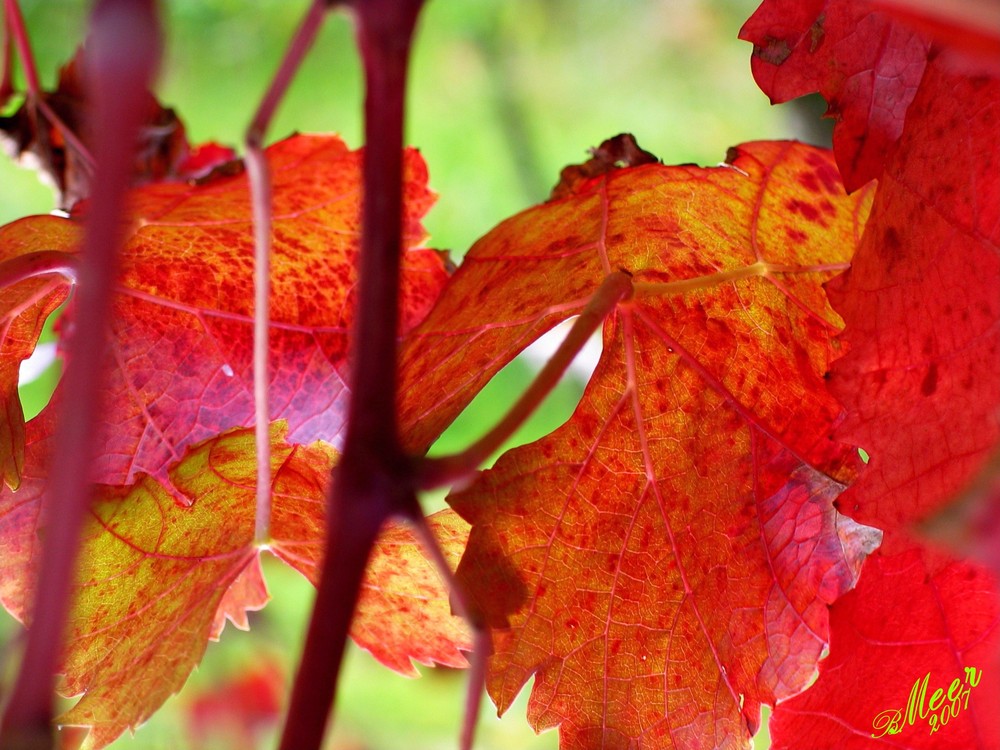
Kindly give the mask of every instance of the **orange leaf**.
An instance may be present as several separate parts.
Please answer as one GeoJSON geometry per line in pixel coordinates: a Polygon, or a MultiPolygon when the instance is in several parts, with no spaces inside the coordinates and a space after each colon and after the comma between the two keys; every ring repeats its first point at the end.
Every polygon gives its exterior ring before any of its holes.
{"type": "Polygon", "coordinates": [[[473,526],[459,574],[494,630],[488,688],[503,712],[529,677],[536,677],[528,714],[535,729],[560,725],[564,748],[607,746],[742,747],[759,722],[759,706],[791,695],[805,687],[828,640],[827,605],[853,586],[859,566],[880,535],[836,514],[831,503],[854,472],[855,454],[828,438],[841,409],[826,391],[824,375],[835,352],[839,320],[827,303],[821,284],[848,263],[868,210],[868,192],[845,196],[829,153],[794,143],[754,143],[738,148],[720,168],[640,166],[581,180],[571,194],[508,219],[476,245],[427,320],[410,335],[403,414],[424,415],[432,422],[452,410],[537,333],[579,310],[607,273],[621,268],[632,275],[635,294],[605,322],[603,356],[576,412],[567,424],[544,439],[510,452],[451,503],[473,526]]]}
{"type": "MultiPolygon", "coordinates": [[[[203,654],[208,638],[218,638],[226,618],[245,629],[248,611],[262,608],[269,598],[259,568],[260,549],[254,542],[255,457],[252,430],[234,430],[193,447],[170,472],[167,486],[146,475],[131,487],[101,486],[83,533],[75,604],[69,620],[61,693],[83,696],[60,720],[61,724],[92,727],[87,747],[101,747],[147,718],[182,685],[203,654]],[[175,489],[196,500],[191,506],[178,505],[170,494],[175,489]]],[[[371,557],[352,637],[386,665],[408,674],[415,674],[410,660],[464,667],[463,651],[472,648],[464,623],[450,613],[447,590],[408,532],[393,526],[384,531],[371,557]]],[[[271,428],[274,507],[273,538],[266,547],[314,582],[325,536],[325,494],[336,453],[327,445],[293,446],[286,442],[286,428],[279,423],[271,428]]],[[[45,472],[36,478],[28,472],[19,492],[0,491],[0,523],[4,529],[0,569],[0,600],[18,618],[27,621],[38,550],[38,526],[45,472]]],[[[451,560],[457,560],[466,540],[462,521],[431,518],[431,524],[451,560]]],[[[41,466],[51,440],[44,418],[29,424],[28,467],[41,466]]]]}
{"type": "MultiPolygon", "coordinates": [[[[104,485],[94,513],[112,515],[91,525],[81,556],[85,569],[114,589],[87,584],[72,615],[73,634],[67,650],[65,689],[86,694],[63,721],[95,726],[89,741],[97,747],[140,722],[181,686],[211,637],[219,636],[227,619],[246,628],[248,612],[265,606],[267,595],[253,541],[254,488],[252,436],[230,430],[253,424],[251,344],[253,250],[247,177],[217,175],[204,183],[150,185],[130,192],[132,222],[126,236],[109,349],[103,422],[95,439],[95,479],[104,485]],[[155,679],[141,671],[155,662],[164,673],[155,679]],[[179,550],[164,558],[158,545],[170,542],[179,550]]],[[[313,441],[339,442],[345,416],[346,391],[343,384],[358,238],[360,156],[333,137],[299,136],[272,146],[267,155],[274,180],[274,220],[271,415],[286,425],[274,439],[275,468],[285,479],[274,485],[272,551],[313,580],[325,540],[325,487],[332,467],[333,449],[313,441]]],[[[411,660],[462,666],[469,639],[462,623],[450,614],[447,592],[407,531],[391,528],[373,559],[355,637],[384,663],[412,674],[411,660]],[[407,595],[407,580],[417,589],[424,606],[415,618],[413,594],[407,595]]],[[[59,406],[59,395],[26,429],[14,419],[0,420],[0,463],[11,487],[24,475],[18,491],[0,491],[0,599],[19,619],[29,619],[53,426],[59,406]]],[[[415,151],[406,151],[405,269],[400,330],[411,328],[427,311],[447,277],[442,256],[419,246],[425,235],[419,220],[432,202],[423,163],[415,151]]],[[[67,295],[68,280],[54,276],[54,282],[32,278],[12,284],[3,344],[14,374],[0,372],[4,402],[17,406],[16,365],[32,348],[44,315],[67,295]]],[[[73,256],[78,242],[77,221],[35,216],[0,230],[0,261],[23,262],[42,250],[73,256]]],[[[440,522],[455,559],[464,544],[460,521],[440,522]]],[[[72,307],[65,327],[72,331],[72,307]]]]}
{"type": "MultiPolygon", "coordinates": [[[[427,562],[421,545],[409,530],[400,525],[385,530],[376,542],[366,573],[365,584],[351,628],[352,637],[382,663],[398,672],[413,677],[419,676],[411,660],[427,665],[437,664],[464,669],[468,664],[463,652],[472,651],[472,639],[465,621],[452,615],[447,592],[436,569],[427,562]]],[[[446,510],[430,516],[427,521],[454,571],[468,540],[468,525],[452,511],[446,510]]]]}

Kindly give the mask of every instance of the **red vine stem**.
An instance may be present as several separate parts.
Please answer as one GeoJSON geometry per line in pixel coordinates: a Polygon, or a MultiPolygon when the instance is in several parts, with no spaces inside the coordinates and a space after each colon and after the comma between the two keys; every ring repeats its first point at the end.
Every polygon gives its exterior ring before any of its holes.
{"type": "Polygon", "coordinates": [[[344,449],[334,476],[329,501],[329,532],[317,595],[280,745],[281,750],[319,750],[333,703],[349,630],[368,557],[382,525],[394,515],[412,520],[477,635],[472,674],[462,734],[462,748],[471,747],[488,652],[488,636],[458,586],[422,516],[414,491],[419,481],[440,482],[455,472],[465,473],[531,413],[611,309],[632,292],[631,278],[625,273],[611,274],[595,295],[557,353],[507,417],[488,436],[452,461],[419,462],[405,455],[399,440],[396,408],[397,360],[402,214],[402,160],[405,82],[412,33],[424,0],[352,0],[358,21],[358,36],[366,82],[362,233],[356,317],[352,333],[351,398],[344,449]]]}
{"type": "Polygon", "coordinates": [[[159,59],[160,35],[153,0],[100,0],[93,11],[88,49],[88,71],[94,106],[93,132],[99,157],[95,184],[100,188],[95,192],[87,219],[79,273],[79,286],[75,312],[76,331],[68,345],[68,364],[52,462],[53,470],[44,508],[46,533],[27,643],[15,686],[0,727],[0,746],[8,749],[56,747],[52,731],[54,675],[59,668],[80,532],[91,495],[91,485],[84,479],[90,471],[92,437],[97,425],[106,337],[123,225],[121,218],[133,161],[133,149],[143,110],[144,97],[159,59]]]}
{"type": "Polygon", "coordinates": [[[255,246],[253,371],[255,414],[255,447],[257,467],[257,482],[255,516],[255,542],[265,544],[270,536],[271,502],[271,472],[269,388],[270,266],[272,221],[272,188],[269,169],[263,151],[263,139],[272,118],[294,75],[311,46],[322,23],[328,4],[325,0],[314,0],[298,28],[267,92],[262,100],[246,134],[246,162],[252,199],[255,246]]]}
{"type": "Polygon", "coordinates": [[[12,37],[10,23],[7,19],[6,7],[4,14],[5,19],[2,37],[2,47],[0,47],[0,64],[3,68],[0,74],[0,107],[4,106],[14,91],[12,77],[12,66],[13,62],[12,53],[12,37]]]}
{"type": "Polygon", "coordinates": [[[351,399],[344,450],[335,474],[329,501],[329,535],[317,596],[280,746],[284,750],[319,750],[332,706],[349,629],[369,553],[381,526],[390,516],[419,513],[410,478],[411,467],[399,444],[395,404],[398,309],[401,246],[403,122],[406,74],[412,35],[423,0],[356,0],[350,4],[356,12],[359,44],[366,80],[362,231],[357,309],[352,338],[351,399]]]}
{"type": "Polygon", "coordinates": [[[416,470],[418,487],[425,489],[449,485],[473,472],[513,434],[555,386],[576,355],[619,302],[633,294],[632,276],[618,270],[607,276],[574,323],[566,337],[521,397],[495,427],[470,447],[458,454],[433,458],[426,458],[419,462],[416,470]]]}
{"type": "Polygon", "coordinates": [[[37,99],[41,92],[39,80],[24,21],[17,0],[4,0],[4,6],[7,25],[7,33],[13,38],[19,54],[29,93],[37,99]]]}

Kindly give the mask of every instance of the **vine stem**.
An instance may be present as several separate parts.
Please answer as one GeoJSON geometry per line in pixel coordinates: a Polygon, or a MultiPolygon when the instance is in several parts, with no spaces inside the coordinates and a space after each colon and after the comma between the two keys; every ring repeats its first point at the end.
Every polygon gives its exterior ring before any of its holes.
{"type": "Polygon", "coordinates": [[[5,15],[7,23],[7,32],[13,39],[19,54],[28,90],[33,97],[38,98],[41,92],[38,75],[30,45],[30,41],[19,5],[17,0],[4,0],[5,15]]]}
{"type": "Polygon", "coordinates": [[[608,275],[589,301],[556,351],[512,408],[489,432],[464,451],[448,456],[425,458],[417,463],[416,480],[419,488],[428,489],[448,485],[467,476],[474,471],[511,436],[518,427],[529,417],[558,382],[575,357],[618,303],[633,294],[631,275],[618,270],[608,275]]]}
{"type": "Polygon", "coordinates": [[[255,409],[255,447],[257,467],[257,481],[255,515],[255,542],[264,545],[269,541],[271,513],[271,460],[269,424],[270,420],[269,395],[270,261],[272,242],[272,185],[263,147],[264,136],[277,108],[322,24],[328,4],[325,0],[313,0],[300,24],[278,69],[246,133],[246,163],[252,199],[255,252],[253,356],[253,385],[255,409]]]}
{"type": "Polygon", "coordinates": [[[356,0],[348,4],[354,9],[366,83],[362,226],[357,305],[352,335],[351,396],[344,450],[333,480],[328,505],[328,541],[316,599],[280,745],[282,750],[319,750],[331,710],[350,625],[370,550],[384,521],[395,515],[409,516],[419,511],[410,476],[411,466],[399,443],[395,401],[402,216],[402,161],[405,83],[412,35],[423,0],[356,0]]]}
{"type": "Polygon", "coordinates": [[[105,346],[123,225],[121,219],[134,156],[133,149],[143,110],[144,96],[159,60],[160,34],[153,0],[99,0],[91,16],[91,35],[88,44],[88,71],[94,106],[93,130],[98,158],[96,190],[86,220],[75,313],[76,331],[68,345],[68,363],[52,462],[53,470],[43,510],[46,532],[26,648],[0,730],[0,746],[9,749],[56,747],[52,729],[54,677],[59,667],[81,529],[93,489],[89,483],[92,437],[97,427],[105,346]]]}
{"type": "Polygon", "coordinates": [[[476,610],[471,600],[460,585],[423,514],[419,512],[408,519],[427,553],[432,559],[447,587],[452,593],[452,600],[455,613],[466,620],[473,632],[473,649],[470,661],[470,672],[467,689],[464,716],[460,733],[459,750],[472,750],[479,712],[485,687],[487,662],[492,652],[491,638],[483,617],[476,610]]]}
{"type": "Polygon", "coordinates": [[[12,34],[5,5],[4,16],[5,20],[0,49],[0,65],[2,65],[2,73],[0,73],[0,107],[5,106],[8,99],[14,93],[12,71],[12,34]]]}

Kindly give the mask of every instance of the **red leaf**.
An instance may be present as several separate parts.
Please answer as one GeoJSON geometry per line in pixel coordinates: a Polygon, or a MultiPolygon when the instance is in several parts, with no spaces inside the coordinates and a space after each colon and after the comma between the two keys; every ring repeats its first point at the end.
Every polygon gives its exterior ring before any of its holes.
{"type": "MultiPolygon", "coordinates": [[[[108,454],[103,481],[130,481],[137,470],[157,474],[187,445],[227,428],[252,424],[253,412],[251,380],[251,271],[252,247],[247,180],[243,177],[216,181],[194,190],[185,186],[159,185],[136,193],[135,208],[143,223],[126,243],[122,284],[126,291],[115,304],[118,319],[109,403],[122,405],[106,418],[108,454]]],[[[271,418],[288,420],[290,440],[304,443],[319,439],[339,444],[347,396],[343,373],[351,315],[360,200],[359,179],[360,155],[333,138],[300,136],[271,147],[268,152],[274,183],[274,238],[272,268],[272,349],[271,418]]],[[[433,199],[426,187],[426,169],[416,152],[408,151],[405,283],[402,319],[403,330],[417,322],[431,305],[446,277],[440,256],[418,247],[425,235],[419,221],[433,199]]]]}
{"type": "Polygon", "coordinates": [[[1000,138],[1000,80],[954,75],[940,58],[931,63],[908,114],[904,137],[891,153],[864,237],[850,271],[830,284],[831,299],[845,320],[846,355],[834,363],[830,387],[848,409],[848,417],[836,434],[843,440],[864,447],[872,456],[869,467],[839,501],[841,510],[863,523],[891,529],[935,511],[981,471],[988,456],[1000,446],[1000,293],[1000,138]]]}
{"type": "Polygon", "coordinates": [[[774,750],[825,750],[832,747],[855,750],[887,746],[934,750],[995,750],[1000,747],[1000,615],[997,580],[976,565],[954,561],[915,545],[891,557],[877,552],[866,560],[858,587],[833,604],[830,617],[831,637],[830,655],[821,664],[818,682],[804,693],[778,705],[769,725],[774,750]],[[954,681],[960,682],[952,695],[959,698],[953,703],[947,695],[954,681]],[[886,602],[896,602],[906,606],[887,607],[886,602]],[[965,680],[979,681],[973,688],[965,680]],[[960,708],[953,718],[952,706],[960,708]]]}
{"type": "Polygon", "coordinates": [[[528,714],[535,729],[559,724],[565,748],[608,746],[742,747],[759,722],[759,706],[803,689],[826,643],[826,605],[852,586],[860,561],[879,536],[834,513],[831,502],[852,473],[852,453],[827,440],[841,409],[826,392],[823,376],[836,349],[831,337],[839,329],[820,285],[849,259],[867,211],[865,195],[845,196],[828,153],[792,143],[755,143],[736,149],[730,166],[709,169],[647,165],[581,179],[568,196],[525,212],[502,224],[475,245],[428,319],[409,336],[404,415],[449,413],[534,335],[580,309],[608,272],[620,268],[632,275],[635,293],[605,323],[603,357],[573,418],[551,436],[509,453],[451,503],[474,527],[458,573],[494,630],[488,688],[503,712],[530,676],[536,677],[528,714]]]}
{"type": "Polygon", "coordinates": [[[817,91],[829,102],[828,113],[837,119],[834,135],[834,149],[846,189],[853,190],[881,175],[887,150],[899,139],[907,110],[923,74],[929,43],[924,36],[858,0],[765,0],[740,31],[740,38],[753,43],[752,73],[759,86],[775,104],[817,91]]]}
{"type": "MultiPolygon", "coordinates": [[[[123,251],[120,290],[114,301],[113,338],[107,361],[108,376],[102,427],[95,439],[97,465],[94,481],[128,485],[144,472],[162,480],[187,447],[231,428],[253,424],[251,357],[253,240],[247,177],[215,178],[203,184],[155,184],[131,192],[133,220],[123,251]]],[[[274,180],[274,225],[271,348],[271,417],[288,421],[292,442],[324,440],[337,445],[344,422],[347,394],[343,378],[354,283],[360,196],[358,152],[351,152],[335,137],[297,136],[267,149],[274,180]]],[[[443,260],[436,252],[418,247],[425,236],[420,220],[434,198],[426,186],[426,168],[416,151],[407,151],[403,332],[422,318],[447,278],[443,260]]],[[[1,251],[6,256],[46,249],[75,253],[76,233],[49,216],[19,222],[15,247],[1,251]]]]}

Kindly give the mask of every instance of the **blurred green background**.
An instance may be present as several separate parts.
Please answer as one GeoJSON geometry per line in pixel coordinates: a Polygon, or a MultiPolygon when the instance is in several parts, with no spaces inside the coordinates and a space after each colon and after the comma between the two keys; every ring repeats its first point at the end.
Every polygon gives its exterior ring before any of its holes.
{"type": "MultiPolygon", "coordinates": [[[[502,219],[545,198],[564,165],[585,160],[588,148],[619,132],[633,132],[641,145],[668,163],[719,163],[730,145],[750,140],[804,136],[791,113],[770,107],[749,76],[750,46],[735,39],[739,28],[757,4],[752,0],[631,0],[627,3],[581,0],[429,0],[417,38],[411,76],[406,140],[423,151],[439,201],[426,221],[433,246],[451,250],[457,260],[474,241],[502,219]]],[[[163,4],[167,51],[156,93],[186,121],[191,142],[214,140],[239,146],[242,134],[307,2],[283,0],[176,0],[163,4]]],[[[192,704],[205,696],[233,694],[231,682],[250,664],[272,663],[287,676],[292,673],[311,604],[312,589],[295,573],[278,564],[266,564],[273,602],[254,618],[250,634],[228,628],[179,696],[171,700],[133,739],[124,736],[113,747],[142,749],[273,747],[276,728],[266,721],[253,731],[254,743],[223,721],[220,731],[196,738],[188,733],[192,704]]],[[[353,648],[348,655],[330,748],[405,749],[456,748],[464,685],[462,672],[426,668],[420,680],[408,680],[383,669],[366,653],[353,648]]],[[[352,146],[361,145],[361,81],[349,17],[334,13],[327,22],[268,134],[271,141],[296,131],[339,131],[352,146]]],[[[53,86],[58,65],[69,60],[84,34],[87,3],[68,0],[21,0],[44,85],[53,86]]],[[[539,365],[522,358],[503,371],[440,441],[437,450],[460,448],[485,431],[539,365]]],[[[33,173],[0,159],[0,223],[52,209],[53,197],[33,173]]],[[[486,703],[477,748],[556,748],[556,732],[535,736],[524,720],[527,690],[502,721],[486,703]]],[[[569,416],[582,391],[582,376],[568,378],[512,442],[526,442],[550,431],[569,416]]],[[[0,628],[0,684],[15,660],[18,627],[3,613],[0,628]]],[[[41,409],[55,374],[23,390],[28,415],[41,409]]],[[[756,748],[768,747],[766,728],[757,739],[756,748]]],[[[432,497],[429,506],[440,507],[441,497],[432,497]]]]}

